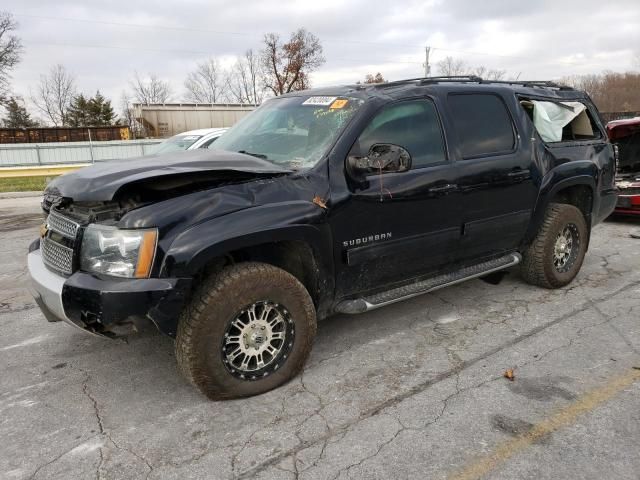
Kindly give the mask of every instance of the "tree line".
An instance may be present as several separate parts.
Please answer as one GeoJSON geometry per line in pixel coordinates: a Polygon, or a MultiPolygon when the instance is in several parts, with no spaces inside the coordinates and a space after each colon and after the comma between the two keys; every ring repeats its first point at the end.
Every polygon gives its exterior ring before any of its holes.
{"type": "MultiPolygon", "coordinates": [[[[310,74],[324,64],[323,48],[319,38],[301,27],[285,39],[274,33],[265,33],[260,51],[249,49],[230,66],[222,66],[218,59],[211,57],[198,63],[184,80],[182,93],[176,95],[170,83],[153,72],[143,76],[136,71],[128,83],[128,89],[122,92],[120,100],[120,116],[116,115],[110,99],[105,98],[98,90],[93,97],[78,91],[74,74],[61,64],[53,65],[46,74],[41,75],[38,84],[31,90],[29,99],[46,123],[55,126],[102,126],[120,123],[139,127],[134,117],[133,104],[162,104],[177,100],[184,102],[203,104],[222,103],[260,104],[266,96],[275,96],[310,87],[310,74]]],[[[18,63],[22,49],[20,41],[14,34],[7,35],[18,27],[11,15],[0,11],[0,89],[0,102],[6,111],[2,126],[18,128],[36,126],[40,123],[33,119],[27,108],[24,98],[9,93],[8,83],[10,70],[18,63]],[[3,56],[3,47],[11,52],[11,56],[3,56]]]]}
{"type": "MultiPolygon", "coordinates": [[[[587,92],[601,112],[640,112],[640,73],[634,72],[619,73],[613,72],[605,72],[601,74],[576,75],[562,78],[559,83],[579,89],[587,92]]],[[[640,68],[640,58],[638,58],[638,65],[640,68]]]]}

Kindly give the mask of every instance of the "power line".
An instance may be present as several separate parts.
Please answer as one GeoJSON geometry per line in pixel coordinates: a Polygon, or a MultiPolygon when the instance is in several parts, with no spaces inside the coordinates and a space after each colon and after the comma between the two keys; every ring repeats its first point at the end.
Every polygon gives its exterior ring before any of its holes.
{"type": "MultiPolygon", "coordinates": [[[[187,27],[164,25],[150,25],[100,20],[81,18],[61,17],[18,13],[14,13],[15,16],[56,21],[64,21],[99,24],[135,28],[146,28],[150,29],[208,33],[218,35],[229,35],[256,38],[262,36],[255,33],[206,29],[194,27],[187,27]]],[[[106,45],[92,45],[46,42],[31,42],[35,44],[57,46],[118,49],[127,49],[131,48],[140,51],[174,53],[198,55],[210,55],[211,52],[180,50],[157,49],[106,45]]],[[[483,56],[531,61],[539,61],[539,57],[532,57],[498,54],[489,52],[469,51],[436,46],[429,46],[429,51],[435,50],[463,55],[478,56],[483,56]]],[[[373,42],[354,40],[344,40],[323,40],[323,43],[334,44],[355,44],[379,46],[394,46],[424,49],[423,45],[382,42],[373,42]]],[[[552,63],[574,66],[579,65],[584,65],[584,62],[577,61],[557,60],[552,63]]],[[[400,61],[384,61],[383,63],[423,64],[426,62],[400,61]]],[[[602,63],[592,63],[589,65],[602,65],[602,63]]],[[[427,64],[429,56],[427,52],[426,59],[427,64]]]]}
{"type": "MultiPolygon", "coordinates": [[[[537,60],[537,58],[533,57],[529,57],[509,55],[491,53],[487,52],[468,51],[445,48],[446,47],[431,47],[432,50],[436,50],[465,55],[488,56],[502,58],[515,59],[528,61],[537,60]]],[[[561,63],[571,65],[575,65],[580,64],[580,62],[562,61],[556,61],[553,63],[561,63]]]]}
{"type": "MultiPolygon", "coordinates": [[[[225,31],[199,28],[195,27],[185,27],[165,25],[150,25],[119,22],[89,19],[80,18],[62,17],[14,13],[13,16],[58,21],[65,21],[85,23],[90,23],[114,26],[118,26],[136,28],[145,28],[161,30],[168,30],[194,32],[209,33],[219,35],[230,35],[258,38],[263,35],[250,32],[225,31]]],[[[415,48],[421,45],[384,42],[374,42],[355,40],[341,40],[332,40],[322,42],[329,43],[343,44],[345,43],[382,46],[398,46],[415,48]]]]}
{"type": "MultiPolygon", "coordinates": [[[[196,55],[200,56],[207,55],[211,55],[211,51],[184,50],[152,48],[124,45],[109,45],[87,44],[79,44],[64,42],[48,42],[30,41],[26,40],[27,44],[43,46],[53,46],[77,48],[87,48],[106,49],[127,50],[144,51],[156,53],[169,53],[185,55],[196,55]]],[[[382,63],[405,64],[422,64],[420,61],[377,59],[377,62],[382,63]]],[[[361,62],[363,59],[357,59],[341,57],[332,57],[331,61],[361,62]]]]}

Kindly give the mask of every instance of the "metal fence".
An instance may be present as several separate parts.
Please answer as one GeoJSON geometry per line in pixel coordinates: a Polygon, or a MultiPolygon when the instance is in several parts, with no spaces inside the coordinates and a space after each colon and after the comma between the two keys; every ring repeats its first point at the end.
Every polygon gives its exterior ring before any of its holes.
{"type": "Polygon", "coordinates": [[[136,157],[152,153],[153,146],[162,140],[129,140],[127,141],[83,142],[12,144],[0,144],[0,167],[51,165],[57,165],[87,163],[117,159],[136,157]]]}

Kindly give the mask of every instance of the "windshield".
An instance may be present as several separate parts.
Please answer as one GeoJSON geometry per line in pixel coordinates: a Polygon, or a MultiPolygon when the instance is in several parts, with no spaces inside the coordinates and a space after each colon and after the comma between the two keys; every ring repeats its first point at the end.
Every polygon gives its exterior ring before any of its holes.
{"type": "Polygon", "coordinates": [[[242,120],[215,142],[209,148],[250,154],[288,168],[297,169],[312,167],[321,159],[336,138],[341,129],[362,104],[363,100],[348,97],[328,96],[302,96],[271,99],[242,120]]]}
{"type": "Polygon", "coordinates": [[[192,144],[202,137],[201,135],[188,135],[180,134],[169,138],[158,144],[153,152],[155,154],[160,154],[187,150],[192,144]]]}

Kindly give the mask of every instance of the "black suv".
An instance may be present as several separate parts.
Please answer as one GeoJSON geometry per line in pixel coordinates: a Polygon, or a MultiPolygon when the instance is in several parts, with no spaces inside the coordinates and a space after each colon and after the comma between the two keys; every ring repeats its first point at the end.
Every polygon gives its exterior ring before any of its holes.
{"type": "Polygon", "coordinates": [[[547,82],[488,82],[476,77],[436,77],[372,85],[356,85],[297,92],[268,100],[206,150],[101,163],[58,178],[46,191],[42,207],[49,213],[39,239],[31,245],[28,262],[36,299],[48,321],[62,320],[100,336],[128,334],[142,321],[152,321],[160,331],[175,338],[178,364],[188,379],[212,399],[254,395],[281,385],[301,370],[313,344],[317,321],[334,313],[360,313],[518,264],[525,281],[548,288],[564,287],[577,275],[588,246],[591,227],[609,215],[616,203],[614,186],[615,158],[598,113],[587,94],[547,82]]]}

